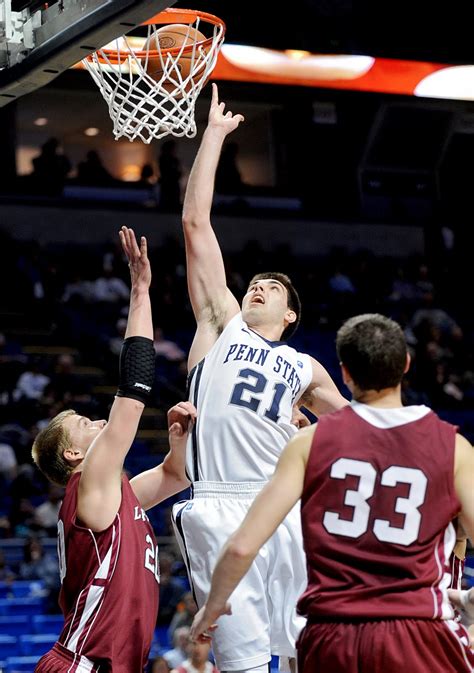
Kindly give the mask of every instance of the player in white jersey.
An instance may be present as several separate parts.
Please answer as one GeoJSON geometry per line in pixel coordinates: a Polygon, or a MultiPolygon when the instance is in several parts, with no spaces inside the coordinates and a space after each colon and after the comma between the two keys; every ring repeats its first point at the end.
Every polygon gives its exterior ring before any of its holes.
{"type": "MultiPolygon", "coordinates": [[[[254,277],[240,307],[227,286],[222,255],[210,221],[215,173],[224,138],[240,124],[244,117],[224,111],[224,104],[218,101],[217,87],[214,83],[208,125],[190,175],[183,210],[189,292],[197,327],[188,362],[190,373],[190,399],[197,408],[198,418],[188,442],[187,473],[192,482],[192,500],[173,507],[173,520],[198,605],[202,605],[209,590],[212,571],[218,554],[228,535],[238,527],[255,496],[272,475],[281,451],[297,429],[292,422],[293,406],[303,404],[317,415],[336,410],[347,404],[324,367],[308,355],[299,353],[280,340],[290,336],[301,318],[299,298],[288,277],[279,273],[260,274],[254,277]]],[[[234,615],[221,622],[213,643],[219,671],[267,672],[271,654],[292,658],[295,652],[295,640],[303,623],[295,614],[296,601],[306,586],[306,571],[298,508],[291,513],[260,553],[232,600],[234,615]]]]}

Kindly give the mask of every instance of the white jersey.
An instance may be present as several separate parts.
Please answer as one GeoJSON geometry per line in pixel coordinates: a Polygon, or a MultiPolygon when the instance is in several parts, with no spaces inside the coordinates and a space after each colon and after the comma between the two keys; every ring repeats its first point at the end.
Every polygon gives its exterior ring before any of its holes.
{"type": "Polygon", "coordinates": [[[270,342],[249,328],[239,312],[227,325],[205,358],[194,367],[189,376],[190,400],[197,408],[197,421],[188,440],[186,468],[191,481],[247,482],[266,481],[271,477],[283,448],[297,430],[291,423],[293,405],[302,395],[312,380],[312,368],[310,356],[300,353],[283,342],[270,342]]]}

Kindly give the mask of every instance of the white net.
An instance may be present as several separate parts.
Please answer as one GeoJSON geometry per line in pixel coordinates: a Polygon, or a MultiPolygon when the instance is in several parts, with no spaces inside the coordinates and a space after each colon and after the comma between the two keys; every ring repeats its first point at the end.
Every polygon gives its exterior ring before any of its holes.
{"type": "Polygon", "coordinates": [[[160,43],[155,34],[162,25],[150,24],[148,28],[148,38],[140,51],[134,44],[134,38],[122,37],[86,58],[82,62],[98,86],[107,104],[112,121],[115,140],[125,136],[131,141],[139,139],[148,144],[154,139],[158,139],[170,134],[177,137],[193,137],[197,134],[194,116],[196,99],[215,66],[218,54],[224,38],[224,25],[219,23],[212,26],[213,30],[212,38],[197,42],[193,40],[194,32],[199,28],[200,20],[198,15],[194,23],[183,26],[185,38],[181,47],[171,51],[160,47],[160,43]],[[183,57],[188,60],[185,74],[179,62],[183,57]],[[154,77],[148,73],[154,70],[154,77]],[[161,74],[158,80],[156,71],[161,74]]]}

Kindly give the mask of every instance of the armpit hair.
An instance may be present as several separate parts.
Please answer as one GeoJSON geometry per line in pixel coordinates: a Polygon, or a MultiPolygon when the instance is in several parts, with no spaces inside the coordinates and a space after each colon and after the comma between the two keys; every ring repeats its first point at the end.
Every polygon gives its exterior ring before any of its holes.
{"type": "Polygon", "coordinates": [[[208,323],[211,325],[219,336],[223,332],[224,326],[224,319],[225,315],[223,311],[219,309],[215,304],[209,303],[206,308],[207,318],[208,323]]]}

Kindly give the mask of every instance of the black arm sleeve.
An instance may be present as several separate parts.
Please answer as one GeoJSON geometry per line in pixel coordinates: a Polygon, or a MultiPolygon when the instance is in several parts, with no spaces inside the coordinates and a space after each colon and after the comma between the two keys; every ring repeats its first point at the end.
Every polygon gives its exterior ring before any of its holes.
{"type": "Polygon", "coordinates": [[[137,400],[146,404],[152,389],[155,373],[155,354],[152,340],[141,336],[136,336],[125,339],[121,350],[119,368],[119,385],[117,393],[117,397],[125,397],[137,400]]]}

